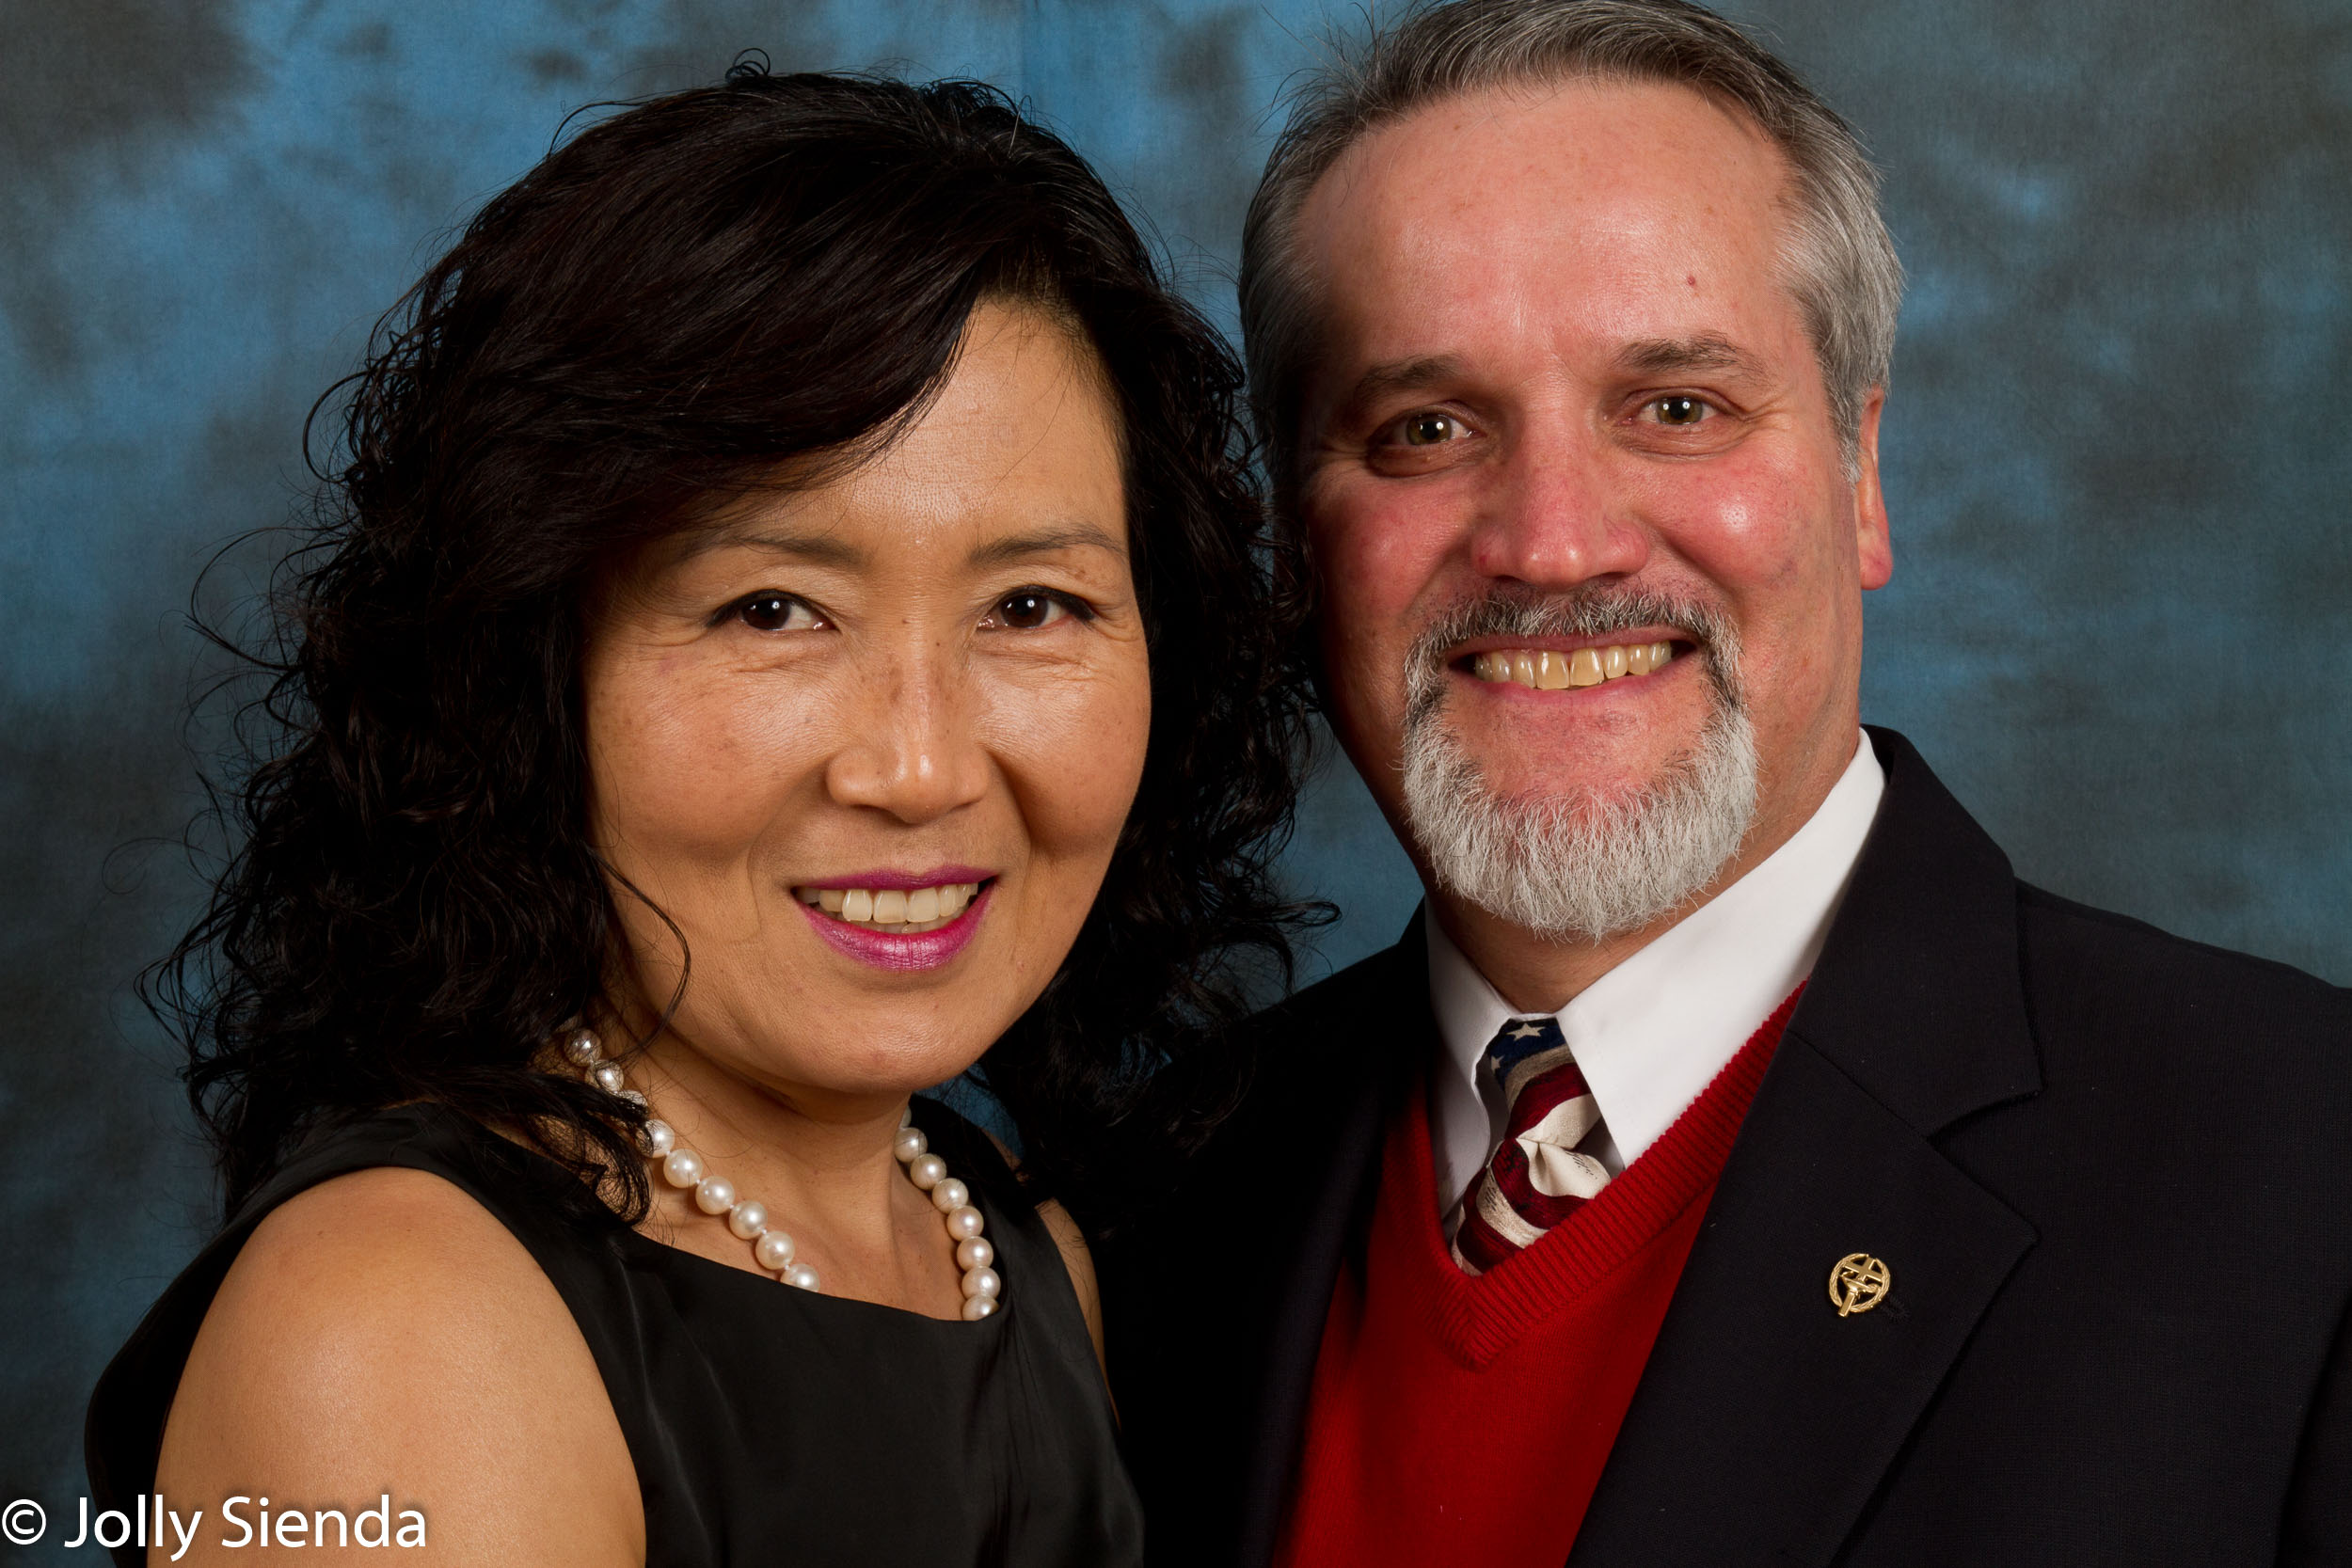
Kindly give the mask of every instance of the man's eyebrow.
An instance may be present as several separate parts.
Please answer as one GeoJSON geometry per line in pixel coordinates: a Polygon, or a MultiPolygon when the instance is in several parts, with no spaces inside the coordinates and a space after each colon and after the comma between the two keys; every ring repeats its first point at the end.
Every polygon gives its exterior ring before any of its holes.
{"type": "Polygon", "coordinates": [[[1764,373],[1760,360],[1721,335],[1704,334],[1685,339],[1639,340],[1620,349],[1615,358],[1620,369],[1629,373],[1648,375],[1692,371],[1724,371],[1759,379],[1764,373]]]}
{"type": "Polygon", "coordinates": [[[1124,560],[1127,552],[1124,542],[1110,532],[1091,523],[1069,523],[993,540],[976,548],[969,557],[970,565],[990,566],[1048,555],[1074,548],[1101,548],[1124,560]]]}
{"type": "Polygon", "coordinates": [[[1435,355],[1375,364],[1367,369],[1350,388],[1343,405],[1358,409],[1395,392],[1418,390],[1461,376],[1462,361],[1451,355],[1435,355]]]}

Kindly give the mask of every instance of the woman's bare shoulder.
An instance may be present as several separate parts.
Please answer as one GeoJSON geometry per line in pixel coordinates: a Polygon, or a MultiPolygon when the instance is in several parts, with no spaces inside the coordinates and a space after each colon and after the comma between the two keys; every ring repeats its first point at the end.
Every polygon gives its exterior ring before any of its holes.
{"type": "MultiPolygon", "coordinates": [[[[343,1175],[290,1198],[263,1220],[237,1256],[200,1328],[173,1403],[159,1462],[158,1491],[218,1512],[220,1498],[239,1495],[308,1509],[374,1507],[381,1493],[425,1514],[430,1543],[449,1561],[642,1563],[644,1528],[632,1464],[591,1352],[561,1297],[529,1253],[497,1219],[453,1184],[424,1171],[382,1167],[343,1175]]],[[[208,1528],[185,1563],[223,1538],[208,1528]]]]}

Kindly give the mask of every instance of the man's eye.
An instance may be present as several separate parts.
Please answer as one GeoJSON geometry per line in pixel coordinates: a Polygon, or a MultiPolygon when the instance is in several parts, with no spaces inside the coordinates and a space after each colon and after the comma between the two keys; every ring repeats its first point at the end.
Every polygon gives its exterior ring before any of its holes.
{"type": "Polygon", "coordinates": [[[1025,631],[1041,629],[1056,623],[1072,613],[1073,607],[1059,595],[1042,590],[1021,589],[1001,598],[984,620],[983,625],[993,628],[1025,631]]]}
{"type": "Polygon", "coordinates": [[[1407,416],[1397,428],[1399,439],[1406,446],[1431,446],[1459,439],[1468,434],[1467,428],[1455,417],[1440,412],[1422,412],[1407,416]]]}
{"type": "Polygon", "coordinates": [[[803,601],[790,595],[775,593],[762,593],[751,596],[739,604],[736,614],[748,626],[760,632],[813,629],[823,624],[815,610],[803,601]]]}
{"type": "Polygon", "coordinates": [[[1654,399],[1649,406],[1658,423],[1668,426],[1688,427],[1703,421],[1714,412],[1711,406],[1701,399],[1688,395],[1675,394],[1654,399]]]}

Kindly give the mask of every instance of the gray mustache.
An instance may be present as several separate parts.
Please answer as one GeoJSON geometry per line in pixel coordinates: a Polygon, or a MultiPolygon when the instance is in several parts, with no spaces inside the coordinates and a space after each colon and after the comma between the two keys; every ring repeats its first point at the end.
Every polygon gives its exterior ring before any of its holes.
{"type": "Polygon", "coordinates": [[[1649,592],[1600,588],[1560,594],[1499,589],[1454,605],[1439,614],[1414,641],[1406,660],[1408,726],[1427,717],[1443,698],[1443,672],[1449,651],[1472,638],[1600,637],[1659,626],[1671,626],[1697,644],[1722,705],[1737,713],[1743,708],[1738,679],[1740,648],[1737,629],[1724,613],[1705,602],[1649,592]]]}
{"type": "Polygon", "coordinates": [[[1445,649],[1476,637],[1606,636],[1659,625],[1673,626],[1708,649],[1737,642],[1727,619],[1710,606],[1695,600],[1674,598],[1649,592],[1596,591],[1564,594],[1536,594],[1499,590],[1451,608],[1431,624],[1417,641],[1414,651],[1441,657],[1445,649]]]}

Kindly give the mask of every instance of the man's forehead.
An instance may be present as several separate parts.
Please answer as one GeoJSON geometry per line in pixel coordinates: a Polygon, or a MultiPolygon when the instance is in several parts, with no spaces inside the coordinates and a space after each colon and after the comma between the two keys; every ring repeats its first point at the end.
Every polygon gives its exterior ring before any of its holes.
{"type": "Polygon", "coordinates": [[[1439,99],[1360,135],[1316,182],[1302,206],[1301,227],[1359,213],[1368,216],[1407,206],[1463,214],[1526,202],[1540,195],[1559,199],[1603,192],[1610,182],[1652,185],[1661,179],[1700,202],[1741,201],[1768,205],[1778,198],[1788,177],[1788,163],[1772,140],[1747,116],[1689,86],[1667,82],[1578,78],[1548,86],[1503,86],[1439,99]]]}
{"type": "Polygon", "coordinates": [[[1363,138],[1316,184],[1300,211],[1295,242],[1333,326],[1364,342],[1373,358],[1407,357],[1416,327],[1438,328],[1451,316],[1493,319],[1499,309],[1577,309],[1631,338],[1683,339],[1709,328],[1698,316],[1675,321],[1677,301],[1655,286],[1668,273],[1686,284],[1691,305],[1777,291],[1786,162],[1758,128],[1691,89],[1667,84],[1578,82],[1545,90],[1503,89],[1437,103],[1363,138]]]}

